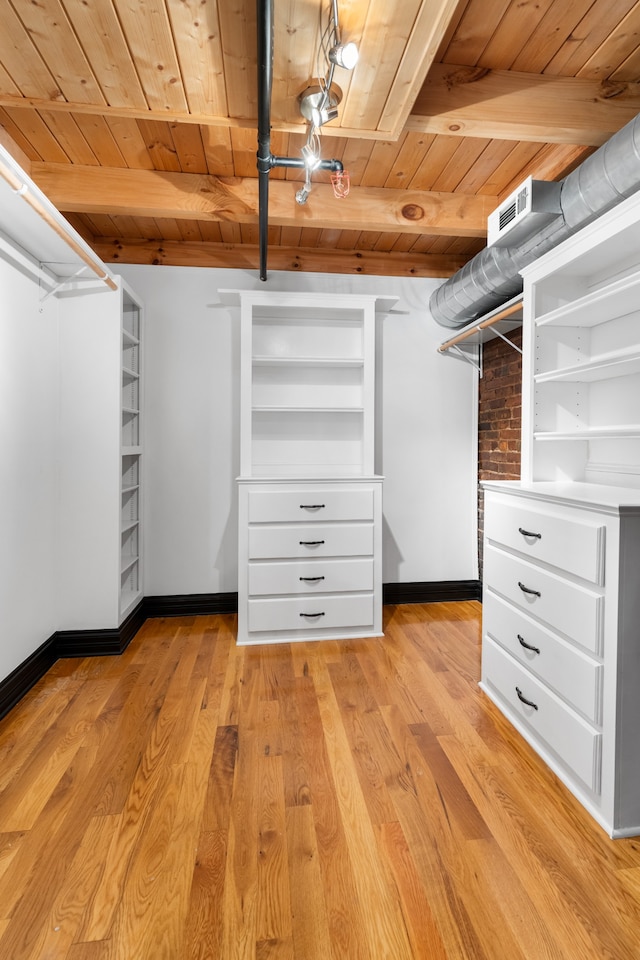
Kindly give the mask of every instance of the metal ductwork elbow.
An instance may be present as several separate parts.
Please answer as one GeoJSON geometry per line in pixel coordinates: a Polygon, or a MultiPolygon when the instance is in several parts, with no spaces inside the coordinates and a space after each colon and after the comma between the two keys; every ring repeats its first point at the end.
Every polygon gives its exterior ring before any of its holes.
{"type": "Polygon", "coordinates": [[[487,247],[470,260],[465,266],[435,290],[430,299],[429,306],[433,318],[442,326],[453,328],[462,327],[501,305],[521,292],[523,285],[520,270],[589,223],[640,189],[640,113],[562,181],[560,193],[560,215],[518,245],[502,247],[487,247]]]}

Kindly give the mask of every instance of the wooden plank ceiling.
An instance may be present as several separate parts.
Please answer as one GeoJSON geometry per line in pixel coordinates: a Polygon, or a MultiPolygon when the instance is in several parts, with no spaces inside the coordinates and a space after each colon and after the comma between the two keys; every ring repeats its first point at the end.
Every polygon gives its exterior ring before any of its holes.
{"type": "MultiPolygon", "coordinates": [[[[342,35],[359,43],[360,59],[353,73],[337,68],[335,78],[344,93],[337,120],[322,128],[322,154],[340,159],[350,174],[350,197],[335,200],[327,173],[314,174],[314,187],[306,206],[294,202],[298,171],[272,171],[269,212],[269,269],[447,277],[485,245],[487,215],[525,176],[558,181],[640,111],[640,0],[367,0],[339,0],[342,35]]],[[[0,140],[105,261],[258,268],[256,0],[6,0],[0,14],[0,140]]],[[[273,154],[298,156],[306,134],[296,96],[316,76],[320,32],[326,23],[331,0],[276,0],[271,145],[273,154]]]]}

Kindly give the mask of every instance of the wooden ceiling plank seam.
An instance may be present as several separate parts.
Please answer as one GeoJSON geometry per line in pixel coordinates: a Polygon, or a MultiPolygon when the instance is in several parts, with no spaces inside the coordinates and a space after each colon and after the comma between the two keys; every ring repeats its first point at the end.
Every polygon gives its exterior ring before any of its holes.
{"type": "Polygon", "coordinates": [[[44,160],[42,156],[35,148],[29,138],[24,135],[21,128],[4,108],[0,106],[0,142],[29,175],[31,160],[44,160]]]}
{"type": "Polygon", "coordinates": [[[219,223],[207,221],[200,221],[198,224],[203,242],[214,243],[222,243],[222,234],[219,223]]]}
{"type": "Polygon", "coordinates": [[[528,36],[526,45],[514,60],[512,68],[519,71],[542,73],[553,57],[593,5],[596,0],[573,0],[568,4],[552,3],[533,31],[527,31],[528,36]]]}
{"type": "Polygon", "coordinates": [[[200,228],[200,223],[196,220],[178,220],[178,226],[181,233],[181,240],[185,242],[203,242],[203,237],[200,228]]]}
{"type": "Polygon", "coordinates": [[[189,111],[228,115],[227,95],[223,67],[223,59],[218,0],[209,0],[205,5],[199,0],[167,0],[168,13],[189,111]]]}
{"type": "Polygon", "coordinates": [[[234,170],[230,131],[226,128],[208,126],[200,127],[202,142],[209,173],[225,177],[234,175],[234,170]]]}
{"type": "Polygon", "coordinates": [[[66,11],[85,56],[91,67],[106,103],[112,106],[128,106],[149,109],[137,70],[130,53],[118,16],[111,0],[63,0],[66,11]]]}
{"type": "Polygon", "coordinates": [[[609,36],[616,30],[621,20],[627,17],[634,7],[638,7],[638,0],[613,0],[610,4],[604,6],[600,3],[593,5],[580,23],[572,32],[545,68],[544,73],[554,76],[563,76],[591,78],[586,66],[609,36]]]}
{"type": "Polygon", "coordinates": [[[68,157],[70,162],[85,165],[100,166],[100,161],[92,149],[72,115],[51,111],[40,110],[39,115],[55,139],[68,157]]]}
{"type": "Polygon", "coordinates": [[[418,94],[435,59],[449,22],[456,19],[459,8],[466,4],[466,0],[440,0],[437,10],[433,11],[433,3],[423,0],[410,37],[402,54],[398,70],[395,76],[377,129],[387,132],[392,136],[397,137],[403,129],[418,94]]]}
{"type": "Polygon", "coordinates": [[[99,105],[106,104],[106,100],[66,12],[60,0],[38,0],[38,3],[21,3],[19,16],[25,28],[44,61],[47,63],[64,98],[99,105]]]}
{"type": "MultiPolygon", "coordinates": [[[[0,144],[30,178],[31,174],[31,158],[22,148],[16,139],[11,135],[10,130],[11,127],[15,128],[1,106],[0,108],[0,144]]],[[[17,131],[20,137],[20,130],[17,131]]]]}
{"type": "Polygon", "coordinates": [[[630,52],[637,47],[640,37],[640,2],[638,2],[604,41],[580,71],[580,75],[600,80],[615,79],[616,72],[628,57],[630,52]]]}
{"type": "Polygon", "coordinates": [[[234,170],[234,176],[239,177],[257,177],[256,157],[257,149],[257,138],[255,130],[235,129],[231,129],[231,140],[234,170]]]}
{"type": "Polygon", "coordinates": [[[490,176],[506,158],[512,149],[512,145],[510,141],[492,139],[481,155],[477,163],[465,175],[458,184],[456,191],[471,194],[479,193],[490,176]]]}
{"type": "Polygon", "coordinates": [[[535,179],[550,181],[559,181],[569,174],[584,159],[592,152],[592,148],[577,146],[569,146],[551,144],[542,147],[517,174],[510,183],[506,183],[501,193],[501,199],[510,195],[523,181],[527,176],[531,176],[535,179]]]}
{"type": "Polygon", "coordinates": [[[437,136],[429,146],[422,159],[408,186],[408,189],[417,190],[432,190],[434,181],[439,178],[451,163],[459,145],[459,139],[450,137],[437,136]]]}
{"type": "Polygon", "coordinates": [[[637,78],[640,74],[640,47],[637,47],[613,73],[611,79],[613,80],[626,81],[632,78],[637,78]]]}
{"type": "Polygon", "coordinates": [[[153,169],[153,163],[137,120],[119,117],[105,116],[105,121],[122,154],[126,167],[140,169],[153,169]]]}
{"type": "Polygon", "coordinates": [[[508,70],[513,68],[513,63],[519,55],[526,51],[530,36],[538,29],[540,22],[553,4],[555,0],[524,0],[520,3],[511,3],[488,39],[484,49],[476,62],[478,66],[493,70],[508,70]]]}
{"type": "Polygon", "coordinates": [[[463,64],[476,67],[488,42],[497,29],[503,17],[507,12],[513,0],[493,0],[491,4],[473,2],[469,3],[449,44],[441,60],[448,63],[463,64]]]}
{"type": "Polygon", "coordinates": [[[419,166],[425,151],[429,149],[434,140],[434,135],[418,133],[409,131],[400,148],[394,164],[384,184],[384,188],[399,189],[407,188],[419,166]]]}
{"type": "Polygon", "coordinates": [[[136,228],[140,237],[150,241],[162,241],[163,235],[160,225],[161,221],[157,221],[154,217],[135,217],[131,219],[135,222],[136,228]]]}
{"type": "Polygon", "coordinates": [[[20,91],[18,87],[14,82],[11,76],[2,64],[0,64],[0,91],[6,94],[9,94],[15,97],[20,97],[20,91]]]}
{"type": "Polygon", "coordinates": [[[175,147],[169,123],[138,121],[141,134],[145,140],[147,149],[153,164],[153,169],[157,171],[180,172],[180,164],[175,147]]]}
{"type": "Polygon", "coordinates": [[[104,117],[81,114],[74,117],[75,122],[101,165],[111,167],[128,167],[118,143],[104,117]]]}
{"type": "Polygon", "coordinates": [[[460,183],[466,175],[478,162],[491,141],[487,139],[467,137],[459,140],[458,147],[453,155],[450,163],[445,167],[440,175],[434,179],[431,189],[446,192],[453,192],[457,190],[460,183]]]}
{"type": "Polygon", "coordinates": [[[541,149],[539,144],[523,142],[514,145],[505,159],[494,171],[480,190],[478,191],[479,195],[485,195],[497,196],[501,200],[508,195],[508,185],[520,183],[524,179],[523,171],[530,168],[541,149]]]}
{"type": "Polygon", "coordinates": [[[183,124],[169,123],[169,128],[181,171],[191,173],[198,173],[205,174],[209,172],[201,135],[201,127],[183,124]]]}
{"type": "Polygon", "coordinates": [[[165,218],[156,220],[157,229],[160,231],[161,239],[168,242],[180,242],[183,237],[179,228],[179,221],[173,218],[165,218]]]}
{"type": "Polygon", "coordinates": [[[239,245],[241,242],[241,234],[240,225],[238,224],[227,221],[220,221],[219,225],[222,238],[222,241],[227,244],[239,245]]]}
{"type": "Polygon", "coordinates": [[[247,6],[240,0],[226,0],[219,6],[219,18],[228,110],[230,116],[241,118],[257,118],[256,15],[255,3],[247,6]]]}
{"type": "Polygon", "coordinates": [[[22,96],[41,98],[46,101],[55,99],[64,100],[64,96],[52,72],[14,8],[12,3],[5,3],[2,13],[2,59],[3,67],[13,83],[19,90],[22,96]]]}
{"type": "MultiPolygon", "coordinates": [[[[108,215],[98,214],[83,213],[79,214],[87,225],[87,229],[91,232],[92,236],[100,236],[105,235],[113,237],[121,236],[121,228],[117,220],[121,221],[126,218],[119,218],[108,215]]],[[[68,217],[72,215],[73,211],[67,211],[64,215],[68,217]]]]}
{"type": "Polygon", "coordinates": [[[397,142],[388,140],[374,142],[369,160],[361,178],[360,185],[364,186],[383,187],[389,177],[399,151],[406,141],[407,133],[403,133],[397,142]]]}
{"type": "Polygon", "coordinates": [[[415,112],[409,119],[407,128],[454,136],[474,136],[537,142],[577,143],[598,146],[604,142],[640,111],[640,83],[627,83],[611,97],[608,88],[595,80],[546,76],[516,71],[492,71],[478,75],[475,70],[458,65],[437,64],[433,69],[415,105],[415,112]]]}
{"type": "Polygon", "coordinates": [[[127,0],[113,0],[114,5],[132,61],[136,64],[138,76],[147,102],[151,108],[166,111],[177,110],[188,113],[188,105],[186,99],[169,19],[164,0],[137,0],[134,5],[127,0]]]}
{"type": "Polygon", "coordinates": [[[28,118],[20,117],[21,121],[18,125],[12,109],[6,109],[6,114],[20,130],[23,135],[32,146],[34,150],[43,160],[67,165],[70,161],[67,155],[38,112],[31,111],[28,118]]]}

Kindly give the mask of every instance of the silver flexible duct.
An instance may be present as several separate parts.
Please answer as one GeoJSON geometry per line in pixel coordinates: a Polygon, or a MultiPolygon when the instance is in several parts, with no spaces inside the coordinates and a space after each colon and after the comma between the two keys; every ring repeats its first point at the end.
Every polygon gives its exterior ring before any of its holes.
{"type": "Polygon", "coordinates": [[[513,247],[487,247],[470,260],[465,266],[435,290],[430,299],[429,306],[433,318],[442,326],[459,328],[503,304],[522,290],[521,269],[599,216],[640,189],[640,113],[562,181],[560,197],[561,214],[521,244],[513,247]]]}

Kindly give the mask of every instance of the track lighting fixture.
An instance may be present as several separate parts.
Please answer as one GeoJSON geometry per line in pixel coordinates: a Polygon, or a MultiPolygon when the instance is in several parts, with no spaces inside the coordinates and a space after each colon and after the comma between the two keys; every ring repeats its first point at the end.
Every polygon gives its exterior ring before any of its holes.
{"type": "MultiPolygon", "coordinates": [[[[307,139],[301,151],[306,171],[305,187],[296,193],[296,201],[301,204],[305,203],[311,189],[310,173],[322,166],[320,151],[320,128],[326,123],[337,118],[339,105],[343,95],[339,86],[333,82],[335,68],[353,69],[358,59],[358,49],[354,42],[343,43],[340,35],[337,0],[330,0],[326,26],[323,31],[317,58],[318,62],[318,81],[310,84],[298,95],[300,112],[310,125],[307,139]],[[321,62],[324,56],[324,67],[321,62]]],[[[348,174],[340,169],[339,174],[339,189],[334,188],[335,197],[345,197],[348,192],[348,174]]]]}
{"type": "Polygon", "coordinates": [[[349,70],[353,69],[358,61],[359,53],[357,46],[354,42],[349,42],[344,44],[338,43],[329,50],[328,56],[331,63],[349,70]]]}

